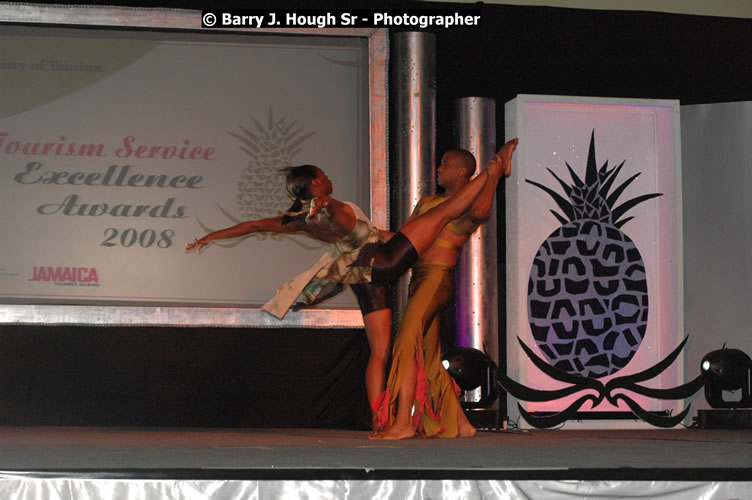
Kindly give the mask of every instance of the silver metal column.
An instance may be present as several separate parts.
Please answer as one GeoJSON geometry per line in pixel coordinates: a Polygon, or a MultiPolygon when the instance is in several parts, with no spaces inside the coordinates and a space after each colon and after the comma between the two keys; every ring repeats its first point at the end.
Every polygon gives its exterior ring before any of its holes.
{"type": "MultiPolygon", "coordinates": [[[[472,347],[484,352],[498,364],[498,301],[496,200],[494,200],[491,216],[486,224],[482,225],[471,237],[463,249],[456,270],[456,300],[457,346],[472,347]]],[[[455,100],[455,119],[459,147],[469,150],[475,156],[479,171],[495,153],[496,122],[495,117],[495,103],[493,99],[477,97],[468,97],[455,100]]]]}
{"type": "MultiPolygon", "coordinates": [[[[392,47],[393,58],[391,72],[392,76],[393,113],[395,126],[393,148],[395,156],[389,161],[394,173],[392,187],[392,228],[397,229],[409,216],[420,197],[434,193],[435,187],[434,166],[436,162],[435,144],[436,92],[435,36],[429,33],[417,32],[401,32],[394,36],[392,47]]],[[[407,280],[404,275],[398,287],[395,311],[401,314],[407,302],[407,280]]]]}

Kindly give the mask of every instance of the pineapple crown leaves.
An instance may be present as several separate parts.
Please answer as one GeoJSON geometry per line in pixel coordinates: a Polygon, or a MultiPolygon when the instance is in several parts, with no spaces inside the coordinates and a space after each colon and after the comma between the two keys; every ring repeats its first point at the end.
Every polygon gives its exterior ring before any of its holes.
{"type": "Polygon", "coordinates": [[[291,159],[301,150],[300,145],[307,139],[317,132],[312,132],[299,136],[303,129],[302,127],[294,129],[297,121],[287,122],[285,118],[274,121],[272,109],[269,110],[266,127],[253,117],[251,117],[256,129],[256,133],[242,126],[238,126],[243,134],[229,131],[226,132],[240,141],[246,146],[239,148],[250,156],[255,157],[260,154],[272,153],[273,156],[280,156],[284,155],[291,159]]]}
{"type": "Polygon", "coordinates": [[[633,217],[622,218],[628,210],[645,201],[662,195],[662,193],[654,193],[637,196],[615,207],[616,202],[626,189],[641,173],[635,174],[620,184],[610,193],[612,187],[625,162],[613,168],[609,169],[607,161],[598,169],[595,157],[594,134],[593,129],[591,137],[584,181],[577,175],[569,164],[565,162],[573,183],[568,184],[549,168],[546,169],[556,180],[562,188],[567,198],[548,187],[532,180],[526,179],[527,182],[539,188],[551,196],[563,213],[550,210],[560,223],[566,224],[572,221],[584,219],[592,219],[611,224],[618,228],[622,227],[625,223],[633,219],[633,217]]]}

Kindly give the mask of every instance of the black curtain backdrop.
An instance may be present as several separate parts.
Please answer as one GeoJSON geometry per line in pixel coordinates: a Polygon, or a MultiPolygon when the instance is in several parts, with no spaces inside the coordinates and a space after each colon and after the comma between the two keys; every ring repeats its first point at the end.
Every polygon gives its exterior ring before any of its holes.
{"type": "MultiPolygon", "coordinates": [[[[232,328],[24,326],[0,326],[0,425],[85,425],[265,427],[274,426],[367,428],[368,412],[363,380],[368,348],[363,330],[243,329],[232,328]]],[[[752,20],[655,13],[478,4],[482,11],[482,27],[469,29],[434,29],[437,45],[437,145],[440,153],[456,144],[451,123],[454,99],[469,96],[493,97],[497,104],[497,144],[504,143],[504,103],[520,94],[677,99],[684,105],[752,100],[752,20]]],[[[91,0],[84,4],[192,9],[211,8],[323,8],[320,2],[287,1],[265,2],[128,1],[110,2],[91,0]]],[[[469,4],[393,1],[368,1],[357,3],[357,9],[402,8],[458,9],[469,4]]],[[[498,192],[499,283],[505,283],[504,217],[504,186],[498,192]]],[[[500,293],[500,358],[505,359],[505,306],[500,293]]],[[[324,2],[327,7],[355,9],[351,2],[324,2]]]]}
{"type": "Polygon", "coordinates": [[[246,427],[319,427],[366,428],[369,420],[363,377],[368,351],[365,335],[359,330],[324,330],[148,327],[28,326],[0,327],[0,425],[44,425],[246,427]]]}

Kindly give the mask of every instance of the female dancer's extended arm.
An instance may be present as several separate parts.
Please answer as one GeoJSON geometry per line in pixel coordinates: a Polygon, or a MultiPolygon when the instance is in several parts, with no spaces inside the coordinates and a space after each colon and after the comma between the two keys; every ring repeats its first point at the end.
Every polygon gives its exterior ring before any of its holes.
{"type": "Polygon", "coordinates": [[[197,248],[199,255],[213,240],[238,237],[257,232],[265,232],[282,233],[300,231],[299,223],[295,220],[283,225],[281,217],[274,217],[265,219],[243,222],[233,226],[212,232],[201,238],[197,238],[186,245],[186,251],[191,251],[197,248]]]}

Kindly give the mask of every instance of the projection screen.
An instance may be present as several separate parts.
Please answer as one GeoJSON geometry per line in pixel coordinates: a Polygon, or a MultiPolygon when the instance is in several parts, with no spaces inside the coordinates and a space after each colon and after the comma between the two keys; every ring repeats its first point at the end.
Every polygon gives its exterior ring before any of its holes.
{"type": "Polygon", "coordinates": [[[1,169],[0,316],[1,323],[143,324],[257,326],[362,326],[362,319],[350,290],[314,309],[290,311],[281,321],[259,309],[281,283],[316,263],[326,246],[305,236],[260,234],[214,243],[200,256],[183,250],[193,238],[242,221],[276,216],[290,206],[279,167],[311,163],[322,167],[333,181],[336,198],[356,202],[380,228],[387,225],[386,110],[386,30],[202,30],[199,11],[41,6],[0,4],[0,161],[1,169]]]}

